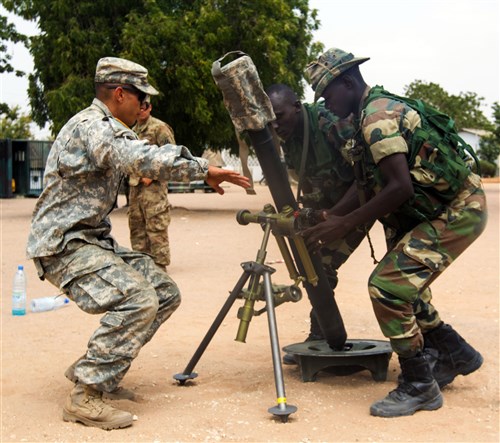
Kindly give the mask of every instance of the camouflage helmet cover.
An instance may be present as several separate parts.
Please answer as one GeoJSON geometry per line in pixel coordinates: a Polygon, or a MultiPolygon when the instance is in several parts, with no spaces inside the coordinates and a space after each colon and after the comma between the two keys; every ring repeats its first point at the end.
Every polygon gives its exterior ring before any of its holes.
{"type": "Polygon", "coordinates": [[[114,83],[131,85],[143,92],[149,95],[158,95],[159,93],[154,87],[149,84],[148,79],[148,70],[141,65],[125,59],[113,57],[104,57],[99,60],[96,67],[95,80],[96,83],[114,83]]]}
{"type": "Polygon", "coordinates": [[[330,82],[352,67],[360,64],[370,59],[365,57],[359,58],[355,57],[352,53],[348,53],[338,48],[330,48],[317,59],[316,61],[309,63],[306,69],[306,75],[315,93],[314,101],[318,100],[330,82]]]}

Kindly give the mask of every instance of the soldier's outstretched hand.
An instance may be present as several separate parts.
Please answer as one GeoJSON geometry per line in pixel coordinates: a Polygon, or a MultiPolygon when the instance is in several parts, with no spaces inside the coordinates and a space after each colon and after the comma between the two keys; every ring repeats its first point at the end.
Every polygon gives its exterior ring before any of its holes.
{"type": "Polygon", "coordinates": [[[208,174],[206,181],[214,190],[220,194],[224,194],[224,190],[220,186],[221,183],[225,181],[229,182],[244,188],[250,188],[250,182],[248,178],[234,171],[226,170],[218,167],[210,166],[209,165],[208,174]]]}

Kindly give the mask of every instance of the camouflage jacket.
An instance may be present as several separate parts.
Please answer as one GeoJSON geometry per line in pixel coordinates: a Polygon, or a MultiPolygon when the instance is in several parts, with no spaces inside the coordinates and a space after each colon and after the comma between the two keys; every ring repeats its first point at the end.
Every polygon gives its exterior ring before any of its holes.
{"type": "Polygon", "coordinates": [[[60,253],[70,240],[79,240],[109,248],[116,244],[110,235],[111,225],[108,215],[113,209],[123,175],[134,175],[159,180],[173,180],[180,181],[203,180],[207,177],[208,161],[193,156],[185,146],[167,145],[160,147],[137,140],[136,134],[114,117],[101,101],[94,99],[92,105],[71,118],[61,130],[53,144],[47,160],[44,177],[45,187],[35,206],[27,248],[27,258],[50,256],[60,253]]]}
{"type": "MultiPolygon", "coordinates": [[[[321,104],[302,104],[303,116],[307,121],[309,128],[309,144],[303,178],[304,182],[304,206],[315,206],[319,209],[333,206],[345,193],[353,181],[354,177],[351,167],[342,156],[340,149],[345,141],[352,135],[352,126],[340,121],[337,117],[332,114],[321,104]],[[311,204],[311,200],[320,199],[319,206],[311,204]]],[[[297,128],[291,138],[282,145],[287,166],[298,174],[300,173],[301,162],[303,149],[303,128],[297,128]]]]}
{"type": "MultiPolygon", "coordinates": [[[[150,115],[149,118],[142,124],[137,123],[132,129],[137,135],[140,140],[147,140],[152,145],[162,146],[166,144],[176,144],[173,129],[166,123],[150,115]]],[[[129,178],[129,186],[137,186],[141,178],[133,176],[129,178]]]]}
{"type": "MultiPolygon", "coordinates": [[[[379,162],[385,157],[398,153],[406,154],[407,159],[415,194],[413,198],[404,204],[393,213],[386,216],[382,221],[385,225],[401,229],[409,229],[421,221],[433,218],[439,214],[450,200],[449,191],[450,185],[446,179],[448,165],[451,161],[451,157],[447,157],[446,150],[454,149],[448,145],[439,148],[428,141],[416,146],[416,133],[422,129],[429,133],[433,132],[434,140],[437,132],[424,123],[418,110],[412,108],[405,102],[391,98],[374,96],[376,87],[365,92],[354,139],[354,145],[363,146],[363,161],[365,173],[369,179],[367,186],[377,193],[383,186],[383,178],[378,167],[379,162]],[[434,165],[440,168],[444,173],[440,176],[433,171],[434,165]]],[[[438,136],[439,144],[443,136],[438,136]]]]}

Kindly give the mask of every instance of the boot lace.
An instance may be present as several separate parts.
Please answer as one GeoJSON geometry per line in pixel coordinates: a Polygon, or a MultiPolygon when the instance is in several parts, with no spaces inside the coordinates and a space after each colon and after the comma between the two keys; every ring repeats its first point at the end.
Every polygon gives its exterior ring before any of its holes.
{"type": "Polygon", "coordinates": [[[108,405],[107,405],[103,402],[102,401],[101,395],[92,393],[88,393],[86,398],[84,399],[84,403],[92,413],[95,413],[96,415],[100,415],[108,405]]]}
{"type": "Polygon", "coordinates": [[[414,396],[418,394],[416,391],[415,387],[410,383],[404,381],[399,383],[397,387],[393,390],[389,392],[388,397],[396,399],[401,399],[407,396],[414,396]]]}

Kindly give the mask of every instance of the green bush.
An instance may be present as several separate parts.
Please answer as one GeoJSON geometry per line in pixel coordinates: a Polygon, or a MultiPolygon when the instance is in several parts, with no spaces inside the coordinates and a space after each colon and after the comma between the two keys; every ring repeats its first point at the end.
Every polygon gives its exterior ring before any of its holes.
{"type": "Polygon", "coordinates": [[[497,165],[494,163],[484,160],[479,160],[481,172],[481,176],[484,177],[492,177],[496,176],[497,169],[497,165]]]}

